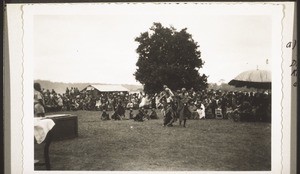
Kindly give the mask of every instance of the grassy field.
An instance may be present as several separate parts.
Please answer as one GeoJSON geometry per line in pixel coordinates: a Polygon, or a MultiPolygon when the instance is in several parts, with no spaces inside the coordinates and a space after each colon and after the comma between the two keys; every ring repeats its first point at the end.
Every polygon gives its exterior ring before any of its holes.
{"type": "MultiPolygon", "coordinates": [[[[240,170],[244,171],[271,170],[271,124],[267,123],[246,123],[234,122],[230,120],[218,120],[214,119],[198,120],[187,120],[187,128],[179,127],[178,122],[172,127],[162,127],[162,116],[157,120],[151,120],[143,122],[134,122],[133,120],[109,121],[101,121],[100,116],[101,112],[91,111],[76,111],[74,112],[67,112],[78,116],[78,127],[79,137],[72,139],[52,142],[50,149],[50,155],[52,170],[100,170],[137,171],[144,170],[167,171],[221,171],[219,170],[232,171],[240,170]]],[[[35,147],[35,157],[42,160],[42,149],[39,147],[35,147]]]]}

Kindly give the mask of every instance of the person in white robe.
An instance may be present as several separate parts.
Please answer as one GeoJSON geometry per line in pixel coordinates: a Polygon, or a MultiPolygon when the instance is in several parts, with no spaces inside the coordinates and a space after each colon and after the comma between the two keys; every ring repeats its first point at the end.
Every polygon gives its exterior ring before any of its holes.
{"type": "Polygon", "coordinates": [[[146,95],[144,94],[141,99],[141,101],[139,105],[139,108],[145,107],[149,105],[150,103],[149,98],[148,100],[148,95],[146,95]]]}
{"type": "Polygon", "coordinates": [[[201,103],[200,106],[201,107],[196,110],[197,114],[198,112],[199,118],[200,119],[206,118],[205,117],[205,108],[204,104],[201,103]]]}

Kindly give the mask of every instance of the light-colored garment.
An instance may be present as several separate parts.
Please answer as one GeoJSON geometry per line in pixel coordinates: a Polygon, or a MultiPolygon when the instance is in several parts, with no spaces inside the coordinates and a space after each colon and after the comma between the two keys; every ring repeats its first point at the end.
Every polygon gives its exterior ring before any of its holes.
{"type": "Polygon", "coordinates": [[[200,108],[195,111],[197,111],[199,115],[199,119],[205,118],[205,107],[202,103],[200,108]]]}
{"type": "Polygon", "coordinates": [[[158,96],[156,96],[155,99],[156,108],[160,107],[161,105],[160,101],[160,97],[158,96]]]}
{"type": "Polygon", "coordinates": [[[102,104],[100,99],[98,100],[97,100],[95,105],[96,107],[100,107],[102,104]]]}
{"type": "Polygon", "coordinates": [[[165,91],[166,91],[170,94],[169,95],[173,97],[174,95],[174,93],[168,88],[166,88],[165,91]]]}
{"type": "Polygon", "coordinates": [[[133,108],[133,103],[131,102],[129,102],[126,107],[129,108],[133,108]]]}
{"type": "Polygon", "coordinates": [[[173,102],[173,98],[170,96],[166,98],[167,103],[169,103],[173,102]]]}
{"type": "Polygon", "coordinates": [[[161,108],[161,113],[165,118],[166,113],[164,108],[162,110],[161,108]]]}
{"type": "Polygon", "coordinates": [[[44,102],[44,98],[42,94],[40,94],[42,93],[36,90],[34,90],[34,104],[35,104],[39,103],[43,105],[46,104],[44,102]],[[41,101],[42,103],[39,102],[41,101]]]}
{"type": "Polygon", "coordinates": [[[42,93],[36,90],[34,90],[34,116],[37,117],[44,114],[45,113],[44,104],[45,104],[43,95],[41,94],[42,93]]]}
{"type": "Polygon", "coordinates": [[[149,102],[147,96],[144,96],[141,100],[141,104],[140,102],[139,107],[143,107],[149,105],[149,102]]]}
{"type": "Polygon", "coordinates": [[[60,96],[57,100],[58,106],[63,106],[63,101],[61,97],[60,96]]]}
{"type": "Polygon", "coordinates": [[[34,118],[34,135],[36,140],[38,144],[40,144],[44,141],[46,137],[48,132],[53,128],[55,124],[53,120],[51,119],[34,118]]]}
{"type": "Polygon", "coordinates": [[[34,111],[35,117],[38,117],[38,114],[44,114],[45,112],[45,110],[43,106],[39,103],[38,103],[34,105],[34,111]]]}

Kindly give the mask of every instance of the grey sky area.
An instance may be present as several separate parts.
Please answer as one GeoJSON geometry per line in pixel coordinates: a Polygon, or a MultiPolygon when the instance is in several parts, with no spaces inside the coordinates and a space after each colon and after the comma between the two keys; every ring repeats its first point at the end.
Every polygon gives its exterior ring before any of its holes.
{"type": "Polygon", "coordinates": [[[111,12],[100,15],[38,15],[34,16],[33,34],[34,38],[34,79],[38,79],[49,80],[59,82],[79,82],[102,83],[125,84],[139,84],[135,79],[133,75],[136,69],[135,64],[138,58],[138,54],[135,51],[139,44],[133,40],[143,32],[148,31],[154,22],[161,22],[165,27],[173,26],[178,30],[188,28],[188,32],[192,35],[194,40],[200,45],[201,57],[205,62],[204,66],[200,70],[200,74],[204,73],[209,76],[208,82],[219,82],[222,78],[226,83],[239,74],[240,72],[257,68],[271,70],[272,22],[270,16],[254,15],[209,15],[198,14],[196,10],[183,9],[183,11],[169,9],[169,13],[160,13],[159,9],[152,14],[153,8],[147,8],[140,10],[133,8],[128,10],[120,11],[116,13],[111,12]]]}

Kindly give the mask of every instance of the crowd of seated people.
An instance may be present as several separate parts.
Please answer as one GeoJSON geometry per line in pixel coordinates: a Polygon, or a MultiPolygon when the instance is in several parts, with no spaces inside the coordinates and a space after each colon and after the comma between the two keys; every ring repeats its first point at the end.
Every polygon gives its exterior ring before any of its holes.
{"type": "MultiPolygon", "coordinates": [[[[210,90],[195,91],[191,88],[188,92],[188,97],[189,99],[187,103],[189,112],[186,113],[189,119],[220,118],[230,119],[242,121],[258,121],[271,122],[271,93],[267,92],[250,92],[232,91],[210,90]]],[[[181,92],[179,91],[173,92],[175,97],[181,92]]]]}
{"type": "Polygon", "coordinates": [[[206,92],[203,91],[199,92],[192,92],[190,95],[191,98],[190,103],[191,118],[216,118],[220,114],[224,118],[229,118],[234,117],[233,113],[237,113],[235,115],[239,115],[242,120],[249,121],[251,120],[256,121],[264,121],[271,122],[271,94],[267,92],[247,92],[235,91],[223,92],[220,90],[214,91],[216,90],[210,90],[206,92]]]}
{"type": "Polygon", "coordinates": [[[94,95],[88,91],[80,91],[76,88],[71,87],[71,89],[67,88],[65,93],[61,94],[56,93],[53,89],[51,91],[43,89],[43,94],[45,98],[45,105],[48,111],[60,111],[89,110],[101,110],[111,111],[116,109],[119,101],[122,106],[124,106],[128,109],[137,109],[139,104],[140,100],[139,94],[133,93],[135,94],[125,94],[121,92],[103,93],[98,95],[94,95]]]}
{"type": "MultiPolygon", "coordinates": [[[[232,91],[210,90],[195,91],[194,88],[187,90],[189,96],[188,107],[190,113],[187,118],[191,119],[217,118],[220,113],[223,118],[227,118],[236,119],[235,115],[239,115],[239,120],[250,120],[271,122],[271,93],[265,92],[250,92],[232,91]]],[[[62,94],[58,94],[53,90],[42,90],[45,100],[45,108],[46,112],[57,111],[93,110],[98,111],[115,111],[116,115],[113,119],[121,119],[124,114],[126,109],[129,110],[130,119],[135,117],[132,110],[138,110],[142,105],[143,109],[150,109],[150,113],[154,113],[152,109],[161,109],[162,106],[158,100],[160,94],[148,95],[140,93],[135,93],[131,94],[122,92],[102,93],[95,95],[88,91],[79,91],[78,88],[71,87],[66,89],[66,92],[62,94]]],[[[176,96],[177,91],[173,91],[175,96],[176,96]]],[[[154,115],[151,117],[155,118],[158,117],[154,115]]]]}

